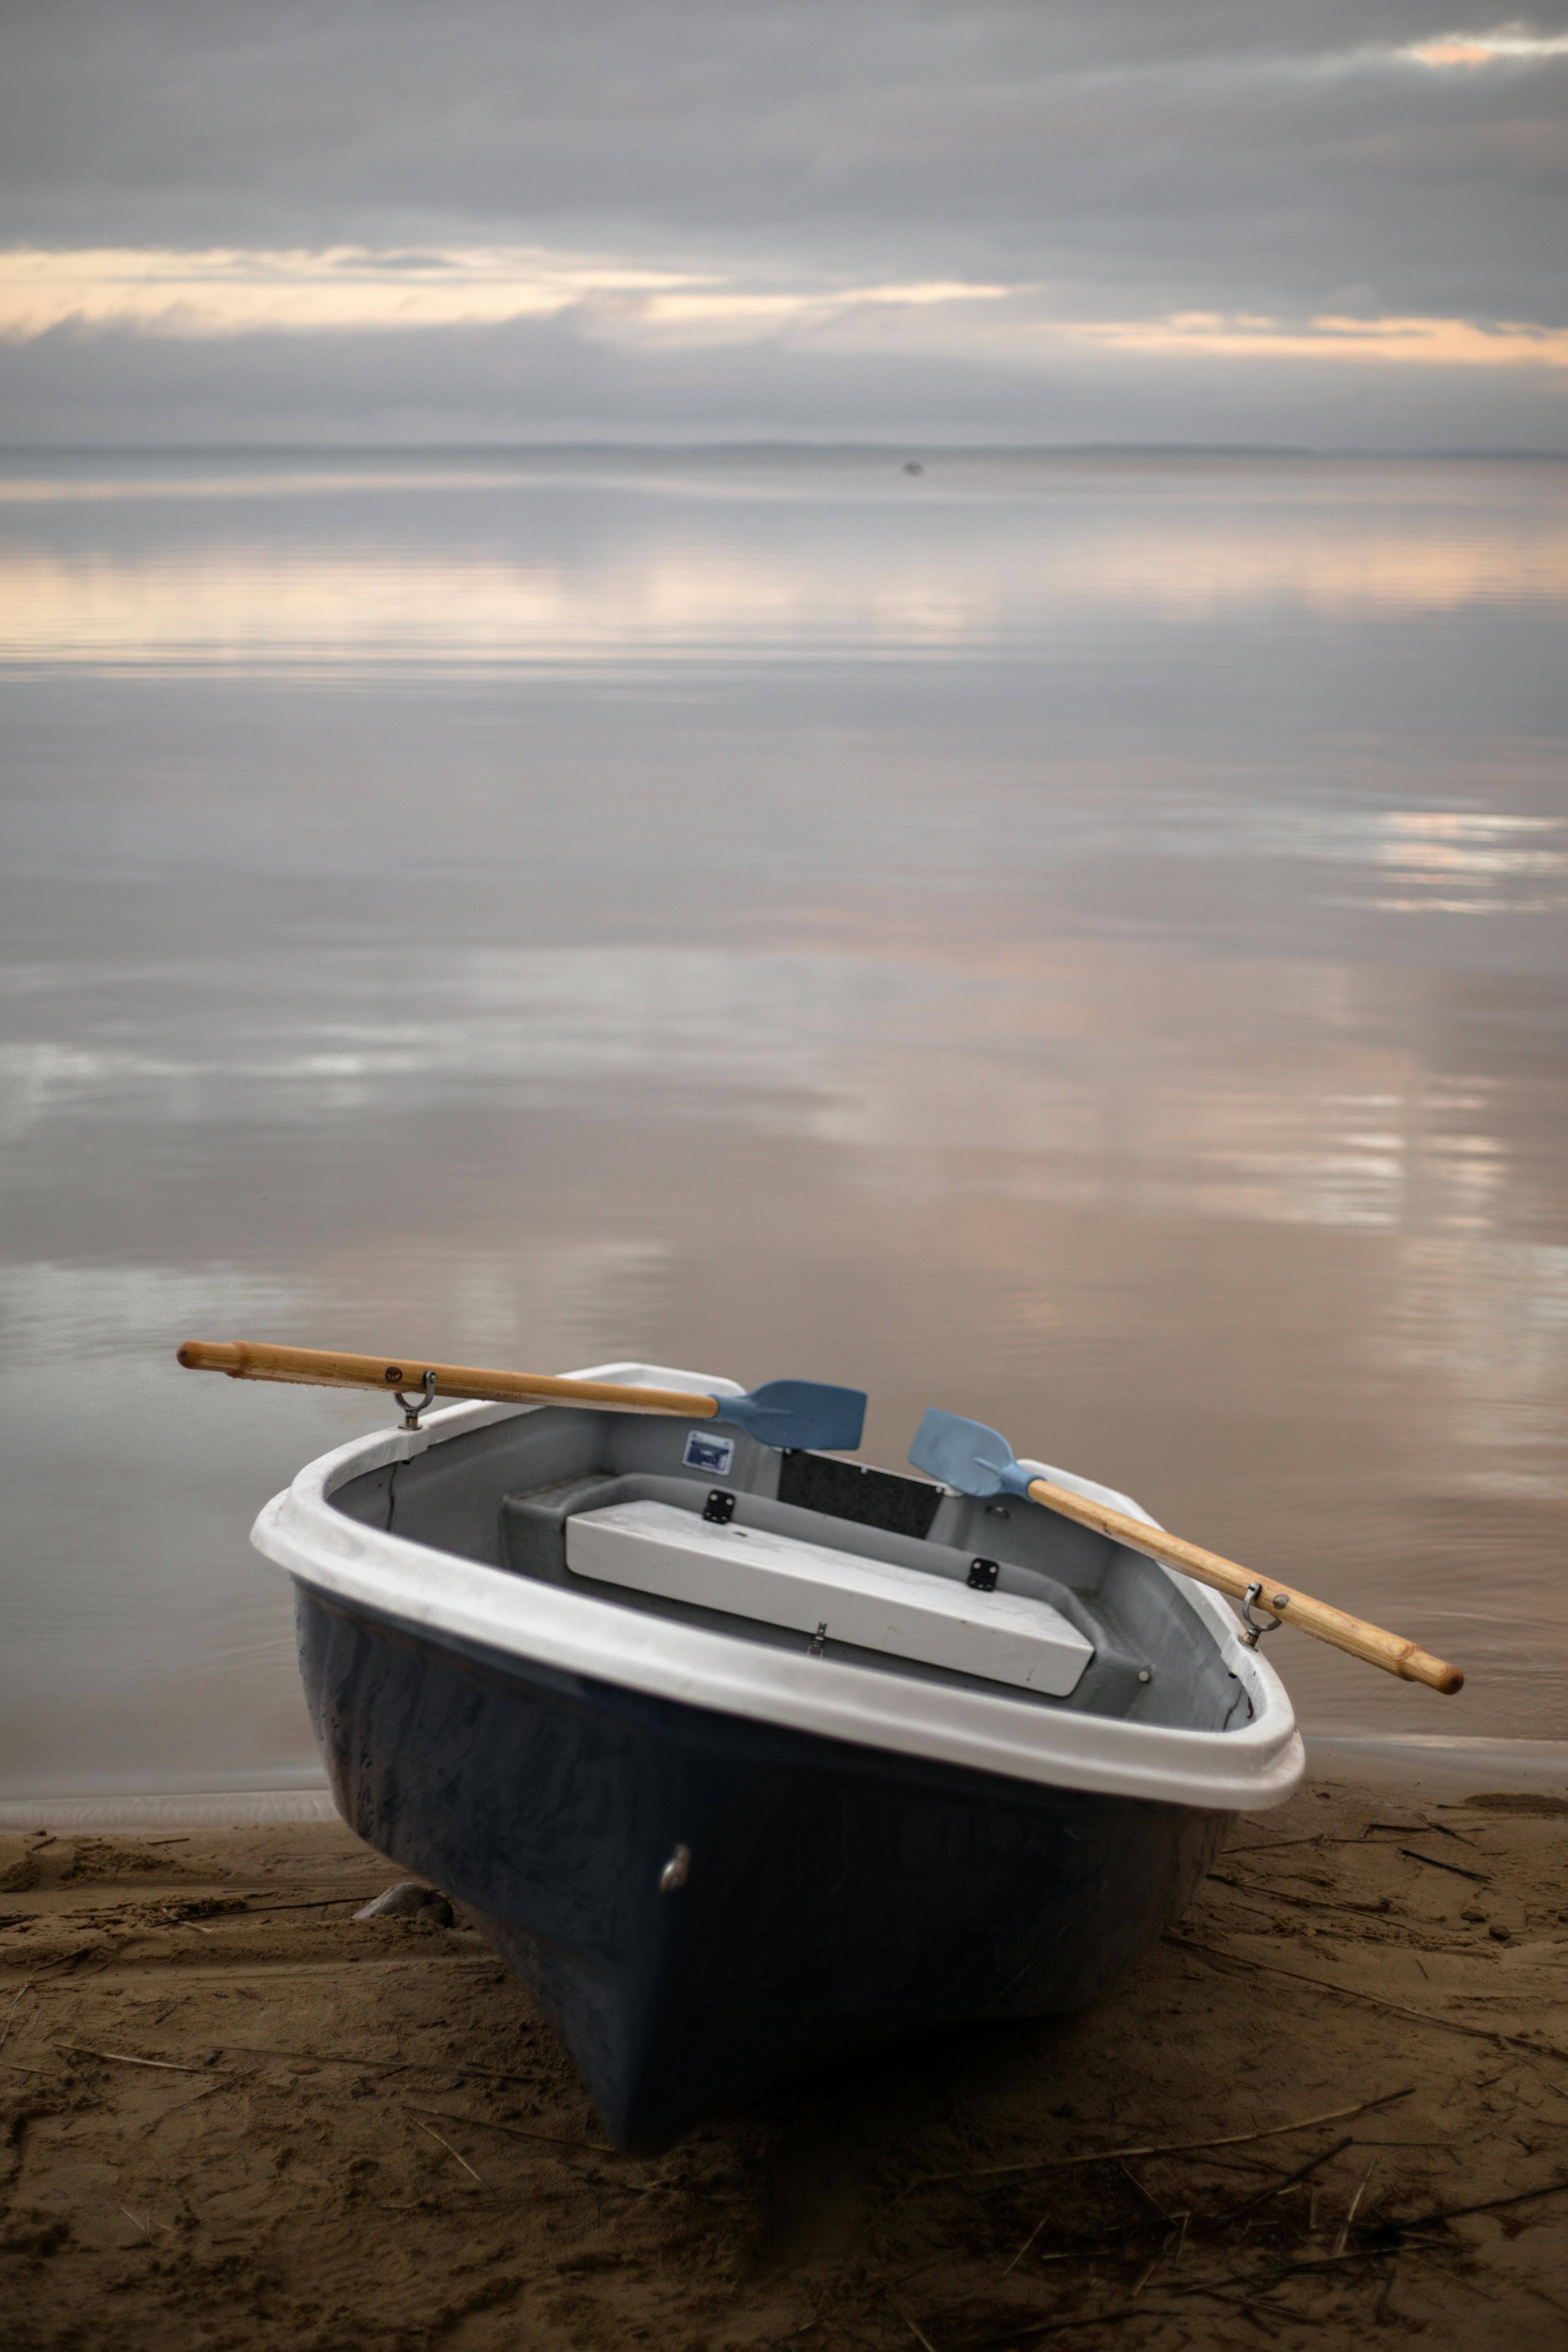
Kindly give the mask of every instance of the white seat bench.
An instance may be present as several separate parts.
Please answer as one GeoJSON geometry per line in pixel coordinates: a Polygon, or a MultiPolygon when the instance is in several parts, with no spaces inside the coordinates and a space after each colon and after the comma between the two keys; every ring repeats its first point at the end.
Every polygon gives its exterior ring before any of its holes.
{"type": "Polygon", "coordinates": [[[814,1635],[825,1629],[826,1639],[1055,1696],[1069,1696],[1094,1654],[1092,1644],[1051,1604],[1027,1596],[974,1590],[946,1576],[891,1565],[753,1528],[711,1523],[668,1503],[640,1499],[572,1515],[565,1524],[566,1565],[574,1575],[814,1635]]]}

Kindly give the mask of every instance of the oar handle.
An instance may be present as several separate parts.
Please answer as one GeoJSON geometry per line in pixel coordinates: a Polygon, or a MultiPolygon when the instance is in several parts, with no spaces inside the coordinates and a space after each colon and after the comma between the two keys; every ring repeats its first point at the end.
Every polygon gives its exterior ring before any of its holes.
{"type": "MultiPolygon", "coordinates": [[[[1463,1672],[1406,1640],[1281,1585],[1263,1582],[1259,1605],[1276,1617],[1398,1677],[1416,1681],[1447,1694],[1458,1692],[1464,1683],[1463,1672]]],[[[1261,1580],[1242,1566],[1041,1477],[1027,1485],[1027,1496],[1050,1509],[1127,1544],[1238,1600],[1244,1600],[1261,1580]]]]}
{"type": "Polygon", "coordinates": [[[178,1348],[178,1362],[189,1369],[224,1372],[234,1378],[340,1387],[366,1387],[385,1392],[419,1391],[433,1374],[435,1394],[494,1402],[535,1401],[706,1419],[717,1417],[721,1405],[713,1396],[431,1362],[406,1357],[397,1360],[257,1343],[191,1341],[178,1348]]]}

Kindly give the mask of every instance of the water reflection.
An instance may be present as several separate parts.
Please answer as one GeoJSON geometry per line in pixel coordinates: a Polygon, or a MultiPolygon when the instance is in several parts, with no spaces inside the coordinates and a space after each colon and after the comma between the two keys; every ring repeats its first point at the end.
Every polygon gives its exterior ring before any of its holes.
{"type": "MultiPolygon", "coordinates": [[[[81,467],[68,497],[18,497],[0,528],[12,678],[0,1006],[0,1402],[20,1467],[8,1484],[3,1786],[259,1784],[308,1768],[284,1595],[245,1549],[249,1515],[303,1458],[375,1419],[374,1403],[181,1377],[169,1352],[188,1329],[554,1366],[639,1352],[723,1371],[862,1379],[871,1389],[870,1456],[898,1462],[924,1405],[947,1402],[1141,1496],[1170,1524],[1465,1659],[1464,1725],[1500,1735],[1556,1734],[1568,1684],[1559,1528],[1568,1481],[1568,1059],[1563,1054],[1568,828],[1557,669],[1564,520],[1522,470],[1431,468],[1283,481],[1262,468],[979,467],[919,510],[848,463],[691,462],[614,481],[518,470],[294,482],[81,467]]],[[[1434,1703],[1301,1643],[1285,1660],[1300,1704],[1317,1722],[1432,1730],[1434,1703]]]]}
{"type": "Polygon", "coordinates": [[[58,1007],[35,998],[32,1036],[0,1047],[6,1141],[47,1162],[79,1139],[148,1122],[197,1135],[199,1153],[254,1126],[300,1131],[405,1118],[472,1103],[522,1119],[645,1096],[693,1118],[898,1160],[903,1181],[921,1165],[980,1158],[1013,1199],[1117,1198],[1151,1213],[1430,1233],[1485,1229],[1510,1212],[1522,1182],[1510,1135],[1528,1106],[1497,1081],[1466,1095],[1406,1045],[1377,1046],[1363,1034],[1363,1005],[1325,1003],[1320,974],[1284,964],[1187,963],[1178,1003],[1156,1004],[1166,966],[1159,954],[1082,941],[1044,956],[989,960],[983,946],[931,957],[617,946],[410,954],[296,954],[286,987],[263,962],[166,966],[153,1005],[122,972],[71,971],[58,1007]],[[1229,1001],[1245,983],[1248,1022],[1238,1030],[1229,1001]]]}
{"type": "Polygon", "coordinates": [[[1196,625],[1271,610],[1339,620],[1568,602],[1568,527],[1559,468],[1493,469],[1485,499],[1436,496],[1432,468],[1405,468],[1405,499],[1366,496],[1366,472],[1330,467],[1266,483],[1200,468],[1201,498],[1180,470],[1062,462],[1005,475],[957,460],[910,483],[885,459],[770,469],[725,482],[673,457],[628,478],[409,469],[391,500],[385,469],[120,480],[37,478],[0,485],[10,544],[0,554],[0,664],[299,675],[416,663],[458,674],[567,664],[945,656],[1016,652],[1136,620],[1196,625]]]}

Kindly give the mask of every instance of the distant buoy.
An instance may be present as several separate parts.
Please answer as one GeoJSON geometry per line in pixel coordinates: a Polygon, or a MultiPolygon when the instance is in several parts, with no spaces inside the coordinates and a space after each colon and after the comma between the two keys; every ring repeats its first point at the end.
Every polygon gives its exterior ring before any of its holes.
{"type": "Polygon", "coordinates": [[[907,475],[917,476],[922,474],[924,470],[923,466],[918,461],[910,460],[906,462],[903,469],[907,475]]]}

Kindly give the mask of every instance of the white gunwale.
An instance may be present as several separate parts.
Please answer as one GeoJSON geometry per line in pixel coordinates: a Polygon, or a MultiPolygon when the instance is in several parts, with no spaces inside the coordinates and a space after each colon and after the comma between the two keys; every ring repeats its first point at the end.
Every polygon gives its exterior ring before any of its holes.
{"type": "MultiPolygon", "coordinates": [[[[409,1630],[707,1710],[1020,1780],[1217,1811],[1261,1811],[1288,1798],[1301,1778],[1305,1755],[1288,1693],[1267,1660],[1242,1642],[1237,1622],[1218,1596],[1155,1561],[1209,1631],[1225,1665],[1248,1694],[1253,1719],[1226,1732],[1142,1725],[773,1648],[542,1583],[364,1525],[334,1507],[331,1496],[348,1481],[469,1432],[548,1406],[460,1402],[427,1415],[421,1430],[372,1433],[312,1461],[259,1514],[251,1535],[258,1549],[322,1599],[374,1611],[409,1630]]],[[[740,1394],[738,1383],[656,1366],[617,1362],[564,1376],[740,1394]]],[[[1049,1475],[1155,1525],[1129,1497],[1054,1469],[1049,1475]]]]}

